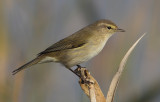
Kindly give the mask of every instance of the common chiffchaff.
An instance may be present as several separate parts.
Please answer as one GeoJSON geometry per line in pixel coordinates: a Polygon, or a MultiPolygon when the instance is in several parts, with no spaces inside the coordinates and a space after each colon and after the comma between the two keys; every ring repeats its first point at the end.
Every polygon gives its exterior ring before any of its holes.
{"type": "Polygon", "coordinates": [[[103,48],[109,38],[116,32],[124,32],[124,30],[123,29],[119,29],[114,23],[109,20],[99,20],[94,23],[87,26],[71,35],[59,41],[51,46],[45,50],[39,53],[37,57],[31,61],[25,64],[19,68],[13,71],[13,74],[15,74],[20,71],[31,66],[39,63],[52,62],[58,62],[65,66],[67,68],[72,71],[74,71],[70,68],[76,65],[80,66],[79,65],[80,63],[85,62],[97,55],[103,48]]]}

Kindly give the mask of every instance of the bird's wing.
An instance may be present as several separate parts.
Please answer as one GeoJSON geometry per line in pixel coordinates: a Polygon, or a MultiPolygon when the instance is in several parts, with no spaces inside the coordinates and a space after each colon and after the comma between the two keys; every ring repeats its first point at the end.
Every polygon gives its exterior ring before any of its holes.
{"type": "Polygon", "coordinates": [[[75,36],[71,36],[69,37],[68,37],[59,41],[51,46],[49,47],[45,50],[39,53],[38,55],[40,55],[52,52],[60,51],[68,49],[72,49],[80,47],[85,45],[86,43],[86,41],[82,39],[80,39],[80,38],[76,36],[74,37],[75,36]]]}

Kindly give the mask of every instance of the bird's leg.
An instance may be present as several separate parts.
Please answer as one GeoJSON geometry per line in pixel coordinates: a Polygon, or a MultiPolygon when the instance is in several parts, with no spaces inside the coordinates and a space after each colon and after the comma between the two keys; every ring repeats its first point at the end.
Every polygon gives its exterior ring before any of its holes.
{"type": "Polygon", "coordinates": [[[79,68],[83,68],[79,65],[78,64],[76,69],[79,68]]]}
{"type": "Polygon", "coordinates": [[[83,70],[80,68],[86,68],[84,67],[79,66],[81,65],[77,65],[77,68],[74,70],[73,71],[70,67],[69,70],[79,77],[82,81],[81,83],[85,83],[88,82],[86,78],[84,76],[86,75],[84,69],[83,70]],[[83,75],[82,73],[83,71],[83,75]]]}
{"type": "Polygon", "coordinates": [[[84,76],[85,72],[84,71],[85,67],[81,67],[80,65],[77,65],[77,67],[74,71],[76,74],[76,76],[77,74],[82,81],[82,83],[83,83],[87,82],[86,78],[84,76]],[[83,69],[82,70],[82,68],[83,68],[83,69]],[[83,74],[82,75],[82,73],[83,73],[83,74]]]}
{"type": "Polygon", "coordinates": [[[79,77],[80,78],[82,77],[75,71],[70,68],[69,69],[69,70],[79,77]]]}
{"type": "MultiPolygon", "coordinates": [[[[82,67],[80,65],[76,65],[78,67],[74,70],[75,73],[79,74],[79,76],[82,76],[80,75],[79,71],[82,67]]],[[[82,78],[80,77],[80,78],[82,78]]]]}

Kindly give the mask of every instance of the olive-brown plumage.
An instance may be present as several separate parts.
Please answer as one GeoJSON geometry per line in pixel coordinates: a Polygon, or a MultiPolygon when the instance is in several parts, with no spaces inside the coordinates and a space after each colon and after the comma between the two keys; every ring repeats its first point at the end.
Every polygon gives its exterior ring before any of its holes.
{"type": "Polygon", "coordinates": [[[39,53],[37,57],[31,61],[17,69],[13,71],[13,74],[15,74],[25,68],[27,68],[35,64],[47,62],[58,62],[62,64],[67,68],[70,68],[83,62],[85,62],[97,55],[103,48],[108,39],[116,32],[124,32],[124,30],[120,29],[112,22],[108,20],[99,20],[94,23],[87,26],[71,35],[61,40],[49,47],[45,50],[39,53]]]}

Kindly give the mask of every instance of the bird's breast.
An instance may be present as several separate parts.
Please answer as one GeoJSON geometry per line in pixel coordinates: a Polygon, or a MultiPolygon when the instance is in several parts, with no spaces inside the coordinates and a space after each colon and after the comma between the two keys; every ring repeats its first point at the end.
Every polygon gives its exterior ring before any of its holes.
{"type": "Polygon", "coordinates": [[[69,68],[76,65],[89,60],[95,56],[102,50],[106,43],[109,38],[109,36],[105,37],[107,36],[101,38],[97,38],[99,37],[88,39],[88,41],[82,46],[77,48],[71,49],[66,50],[66,52],[62,54],[60,54],[59,61],[61,63],[67,67],[68,68],[69,68]]]}
{"type": "Polygon", "coordinates": [[[96,56],[104,47],[106,43],[111,36],[112,35],[107,35],[109,36],[106,36],[99,38],[98,37],[94,39],[94,40],[89,43],[90,45],[90,54],[88,54],[92,57],[96,56]]]}

